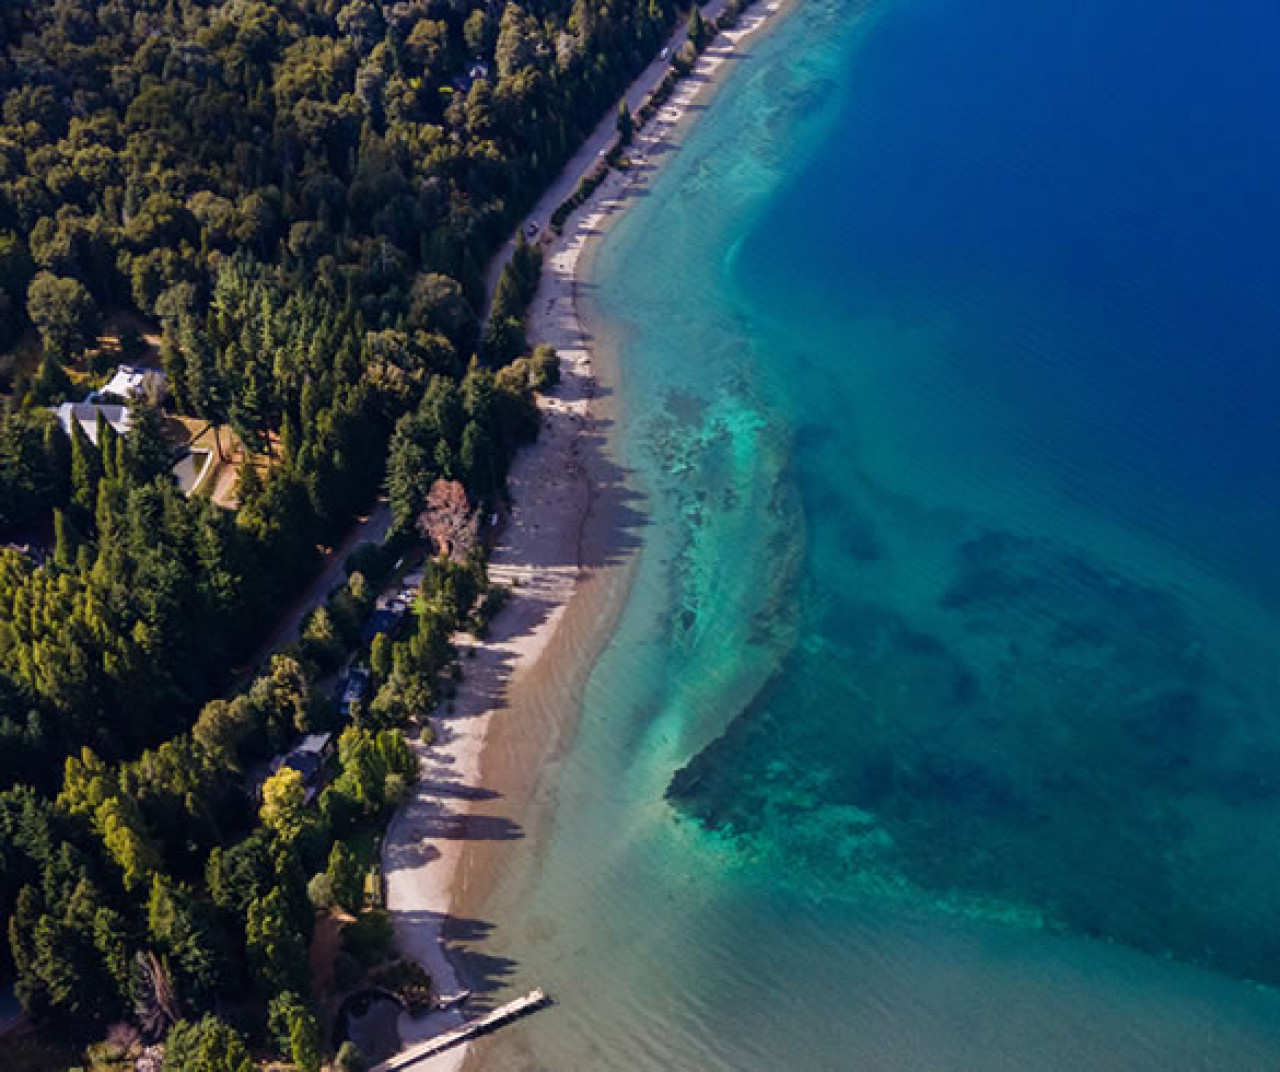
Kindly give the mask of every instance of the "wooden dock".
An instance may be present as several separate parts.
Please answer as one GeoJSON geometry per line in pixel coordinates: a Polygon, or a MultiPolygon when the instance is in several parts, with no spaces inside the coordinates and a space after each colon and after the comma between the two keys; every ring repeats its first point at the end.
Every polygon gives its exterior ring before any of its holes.
{"type": "Polygon", "coordinates": [[[519,1017],[548,1005],[551,999],[540,989],[535,989],[529,993],[457,1028],[411,1046],[383,1062],[374,1066],[369,1072],[403,1072],[417,1063],[461,1043],[495,1029],[519,1017]]]}

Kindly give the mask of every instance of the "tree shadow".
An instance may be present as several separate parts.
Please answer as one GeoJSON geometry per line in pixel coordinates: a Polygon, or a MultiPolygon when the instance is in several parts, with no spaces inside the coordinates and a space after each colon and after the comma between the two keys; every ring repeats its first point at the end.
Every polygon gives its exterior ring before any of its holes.
{"type": "Polygon", "coordinates": [[[401,926],[422,926],[438,930],[442,933],[445,952],[463,987],[472,992],[465,1005],[469,1017],[480,1015],[500,1005],[502,992],[510,986],[519,965],[515,960],[479,950],[493,937],[497,925],[485,920],[423,910],[396,913],[401,926]]]}

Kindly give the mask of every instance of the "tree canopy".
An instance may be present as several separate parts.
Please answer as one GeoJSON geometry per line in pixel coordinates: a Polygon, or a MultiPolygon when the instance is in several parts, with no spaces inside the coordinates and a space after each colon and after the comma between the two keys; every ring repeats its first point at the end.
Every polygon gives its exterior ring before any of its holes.
{"type": "Polygon", "coordinates": [[[252,1066],[243,1038],[212,1015],[233,1000],[298,995],[278,1025],[280,1050],[302,1068],[318,1067],[324,1050],[309,1001],[308,945],[315,917],[307,886],[349,908],[360,908],[364,873],[342,837],[390,813],[418,772],[400,729],[443,695],[453,631],[477,623],[486,599],[482,561],[432,567],[405,637],[378,646],[374,698],[341,733],[328,784],[311,805],[295,770],[283,766],[253,798],[246,777],[300,733],[337,726],[318,682],[357,642],[373,596],[354,581],[313,616],[300,644],[247,674],[276,620],[384,487],[401,538],[439,476],[462,482],[473,504],[500,501],[511,452],[538,430],[532,394],[552,382],[555,355],[528,356],[522,321],[541,268],[539,252],[521,241],[485,320],[484,268],[522,213],[658,47],[677,16],[673,0],[600,6],[584,0],[489,3],[430,0],[15,0],[0,6],[0,538],[47,550],[47,555],[0,546],[0,911],[7,922],[0,967],[37,1025],[86,1035],[131,1012],[148,1038],[167,1037],[166,1068],[186,1072],[244,1072],[252,1066]],[[71,422],[69,435],[45,407],[82,397],[118,358],[162,364],[171,390],[165,406],[133,401],[128,433],[71,422]],[[173,417],[212,424],[216,453],[240,452],[234,510],[177,489],[169,427],[173,417]]]}

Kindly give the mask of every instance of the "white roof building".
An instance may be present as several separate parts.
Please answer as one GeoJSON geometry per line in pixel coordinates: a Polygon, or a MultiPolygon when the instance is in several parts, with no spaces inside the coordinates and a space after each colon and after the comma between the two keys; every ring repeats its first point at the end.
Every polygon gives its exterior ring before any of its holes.
{"type": "Polygon", "coordinates": [[[156,398],[163,394],[167,382],[165,374],[160,370],[137,366],[119,365],[110,381],[98,393],[111,395],[126,400],[145,397],[156,398]]]}
{"type": "Polygon", "coordinates": [[[53,410],[66,433],[71,436],[73,428],[73,421],[78,422],[91,441],[96,445],[98,441],[98,425],[100,417],[120,435],[126,435],[132,424],[132,419],[127,406],[86,402],[82,403],[74,403],[66,402],[53,410]]]}

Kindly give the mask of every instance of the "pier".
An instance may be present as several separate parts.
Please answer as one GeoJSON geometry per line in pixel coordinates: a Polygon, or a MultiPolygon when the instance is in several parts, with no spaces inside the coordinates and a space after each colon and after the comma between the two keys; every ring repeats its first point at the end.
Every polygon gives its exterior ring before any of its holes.
{"type": "Polygon", "coordinates": [[[457,1028],[411,1046],[385,1061],[374,1066],[369,1072],[404,1072],[419,1062],[461,1043],[495,1029],[528,1013],[550,1004],[550,998],[540,989],[536,989],[525,995],[457,1028]]]}

